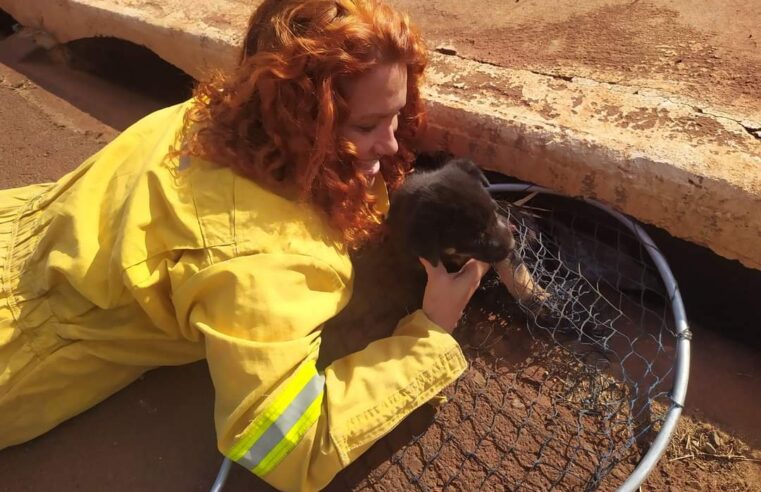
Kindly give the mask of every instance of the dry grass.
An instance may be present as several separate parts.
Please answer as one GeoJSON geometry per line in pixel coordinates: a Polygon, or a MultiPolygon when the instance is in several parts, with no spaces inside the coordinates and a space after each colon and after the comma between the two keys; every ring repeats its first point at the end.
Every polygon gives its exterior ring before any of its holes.
{"type": "Polygon", "coordinates": [[[730,435],[704,422],[697,422],[689,417],[683,417],[679,422],[673,436],[667,452],[667,459],[671,462],[683,460],[708,460],[732,462],[743,461],[761,462],[758,451],[754,452],[748,445],[738,438],[730,435]]]}

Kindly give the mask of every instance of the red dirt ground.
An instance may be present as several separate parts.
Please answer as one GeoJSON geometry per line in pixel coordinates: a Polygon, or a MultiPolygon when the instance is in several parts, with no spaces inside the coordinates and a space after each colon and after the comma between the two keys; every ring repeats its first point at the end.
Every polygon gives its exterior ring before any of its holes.
{"type": "MultiPolygon", "coordinates": [[[[630,475],[653,435],[645,432],[629,452],[621,446],[631,435],[626,422],[647,425],[662,418],[668,401],[665,395],[658,396],[652,411],[643,419],[632,419],[628,405],[619,402],[630,400],[633,389],[606,375],[591,376],[577,358],[540,335],[537,339],[527,334],[524,317],[493,278],[476,294],[456,335],[470,362],[470,368],[457,383],[443,392],[449,400],[435,409],[425,406],[336,478],[329,491],[355,490],[588,490],[588,486],[612,491],[630,475]],[[604,457],[609,452],[614,462],[622,460],[607,473],[604,457]]],[[[757,463],[761,453],[705,418],[697,408],[688,406],[687,416],[681,420],[672,444],[646,483],[644,490],[761,490],[761,470],[757,463]]],[[[346,311],[329,323],[323,336],[329,359],[360,348],[374,338],[386,334],[406,308],[399,300],[411,294],[403,292],[390,295],[392,285],[401,283],[398,271],[389,276],[387,262],[367,256],[357,260],[356,296],[346,311]],[[361,303],[361,299],[376,299],[384,297],[383,313],[375,302],[361,303]],[[355,328],[361,320],[363,329],[360,334],[355,328]]],[[[725,346],[711,359],[698,347],[692,372],[715,371],[724,356],[731,356],[734,348],[725,346]]],[[[671,363],[673,340],[666,333],[664,347],[647,360],[671,363]]],[[[635,358],[626,364],[630,376],[642,383],[636,375],[645,373],[645,366],[635,358]]],[[[632,348],[616,335],[611,342],[621,356],[632,348]]],[[[644,312],[651,321],[658,321],[655,311],[630,311],[628,316],[637,321],[644,312]]],[[[732,377],[723,373],[721,390],[712,387],[709,392],[714,399],[732,377]]],[[[633,347],[643,355],[657,347],[640,342],[633,347]]],[[[725,399],[718,412],[731,413],[734,405],[725,399]]],[[[655,374],[664,375],[665,366],[656,362],[652,368],[655,374]]],[[[758,426],[748,414],[752,434],[758,437],[758,426]]],[[[699,392],[707,389],[698,381],[699,392]]],[[[628,330],[618,322],[617,329],[628,330]]]]}
{"type": "Polygon", "coordinates": [[[459,56],[505,67],[523,69],[565,77],[582,77],[626,87],[659,89],[693,99],[700,106],[708,105],[731,113],[740,120],[745,118],[761,122],[761,100],[758,89],[761,85],[761,13],[756,0],[587,0],[483,0],[476,2],[441,0],[433,3],[423,0],[394,0],[395,4],[409,11],[413,19],[421,25],[433,48],[440,46],[453,48],[459,56]]]}
{"type": "MultiPolygon", "coordinates": [[[[36,440],[0,452],[0,491],[87,490],[208,490],[222,460],[215,448],[212,420],[213,391],[204,362],[188,366],[154,370],[115,396],[36,440]]],[[[0,185],[7,187],[56,178],[69,171],[137,117],[165,104],[48,63],[43,55],[10,38],[0,42],[0,185]]],[[[694,326],[693,362],[685,414],[671,448],[646,483],[643,490],[755,490],[761,482],[759,463],[720,456],[761,457],[761,431],[756,414],[761,405],[761,362],[757,351],[727,340],[717,331],[694,326]]],[[[334,488],[405,490],[411,487],[403,469],[422,471],[422,458],[441,445],[438,439],[444,429],[464,446],[482,431],[480,418],[465,418],[459,401],[472,401],[474,395],[491,392],[486,404],[507,394],[484,378],[494,361],[471,350],[472,366],[460,383],[446,391],[451,400],[436,411],[426,406],[339,477],[334,488]],[[403,453],[401,462],[392,458],[395,452],[403,453]],[[410,444],[409,434],[422,436],[410,444]]],[[[450,446],[441,450],[441,460],[424,474],[421,483],[436,487],[456,465],[475,478],[484,465],[494,466],[492,451],[506,442],[494,436],[484,445],[480,462],[450,446]]],[[[263,490],[267,487],[236,466],[225,490],[263,490]]],[[[502,337],[500,354],[517,363],[529,348],[517,338],[502,337]]],[[[509,418],[521,415],[523,401],[511,402],[516,414],[498,414],[496,425],[507,436],[516,429],[509,418]]],[[[520,369],[529,379],[514,387],[515,396],[537,384],[527,366],[520,369]]],[[[484,485],[485,490],[499,490],[498,474],[484,485]]],[[[535,446],[536,433],[530,441],[514,440],[515,447],[535,446]]],[[[503,369],[505,378],[517,376],[516,364],[503,369]]],[[[479,415],[495,415],[494,407],[484,408],[479,415]]],[[[451,482],[461,490],[468,490],[467,484],[451,482]]],[[[546,370],[540,360],[533,371],[546,370]]],[[[538,472],[536,486],[546,484],[538,472]]],[[[539,422],[529,422],[529,428],[538,429],[539,422]]],[[[473,323],[494,322],[487,317],[473,323]]],[[[468,328],[460,333],[482,333],[468,328]]],[[[626,469],[613,477],[621,479],[626,469]]]]}

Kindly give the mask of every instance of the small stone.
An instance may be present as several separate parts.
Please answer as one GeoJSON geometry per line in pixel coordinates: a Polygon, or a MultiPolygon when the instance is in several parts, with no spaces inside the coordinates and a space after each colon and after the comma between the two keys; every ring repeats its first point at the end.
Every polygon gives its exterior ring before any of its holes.
{"type": "Polygon", "coordinates": [[[457,50],[453,47],[448,45],[440,45],[435,48],[436,52],[446,55],[455,55],[457,54],[457,50]]]}
{"type": "Polygon", "coordinates": [[[476,385],[477,387],[481,387],[485,386],[486,382],[486,380],[484,376],[478,371],[473,369],[472,374],[472,379],[476,385]]]}

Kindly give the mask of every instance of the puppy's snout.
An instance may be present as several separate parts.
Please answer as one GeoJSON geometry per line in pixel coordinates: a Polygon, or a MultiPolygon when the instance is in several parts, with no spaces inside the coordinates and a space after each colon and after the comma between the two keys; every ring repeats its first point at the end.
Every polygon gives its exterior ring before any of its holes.
{"type": "Polygon", "coordinates": [[[497,222],[497,231],[495,235],[498,241],[504,244],[508,249],[508,253],[515,248],[515,240],[513,235],[511,229],[510,225],[506,218],[499,216],[497,222]]]}
{"type": "Polygon", "coordinates": [[[484,237],[480,248],[482,260],[491,263],[495,263],[504,260],[510,253],[515,245],[514,239],[508,223],[499,216],[498,219],[484,237]]]}
{"type": "Polygon", "coordinates": [[[488,258],[491,263],[498,262],[502,260],[510,254],[511,248],[509,244],[500,238],[492,238],[487,244],[488,258]]]}

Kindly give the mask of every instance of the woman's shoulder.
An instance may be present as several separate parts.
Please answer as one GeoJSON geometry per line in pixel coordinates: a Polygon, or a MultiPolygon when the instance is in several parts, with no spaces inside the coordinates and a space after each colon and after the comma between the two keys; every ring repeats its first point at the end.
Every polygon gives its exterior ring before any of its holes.
{"type": "Polygon", "coordinates": [[[132,136],[128,141],[140,141],[140,153],[156,155],[155,159],[145,159],[148,164],[141,172],[147,187],[159,193],[173,211],[174,220],[182,223],[173,228],[187,231],[184,235],[195,237],[195,241],[184,241],[188,246],[193,242],[207,250],[212,261],[219,261],[236,256],[259,253],[299,255],[308,255],[328,264],[343,275],[349,276],[351,272],[350,260],[342,244],[341,235],[330,226],[324,214],[311,205],[266,188],[250,178],[237,174],[233,169],[202,158],[167,155],[166,150],[175,145],[185,122],[185,115],[196,101],[191,99],[182,103],[159,110],[146,116],[124,132],[132,136]]]}
{"type": "Polygon", "coordinates": [[[328,264],[340,274],[348,277],[351,273],[350,260],[341,240],[341,235],[330,226],[325,216],[313,206],[275,192],[244,176],[238,174],[229,168],[196,158],[192,158],[181,165],[189,175],[191,193],[202,234],[207,247],[219,252],[220,258],[260,253],[310,256],[328,264]]]}
{"type": "Polygon", "coordinates": [[[180,130],[184,124],[186,112],[193,106],[195,100],[191,98],[181,102],[168,106],[162,107],[144,115],[122,131],[121,135],[162,135],[168,132],[176,132],[180,130]]]}

